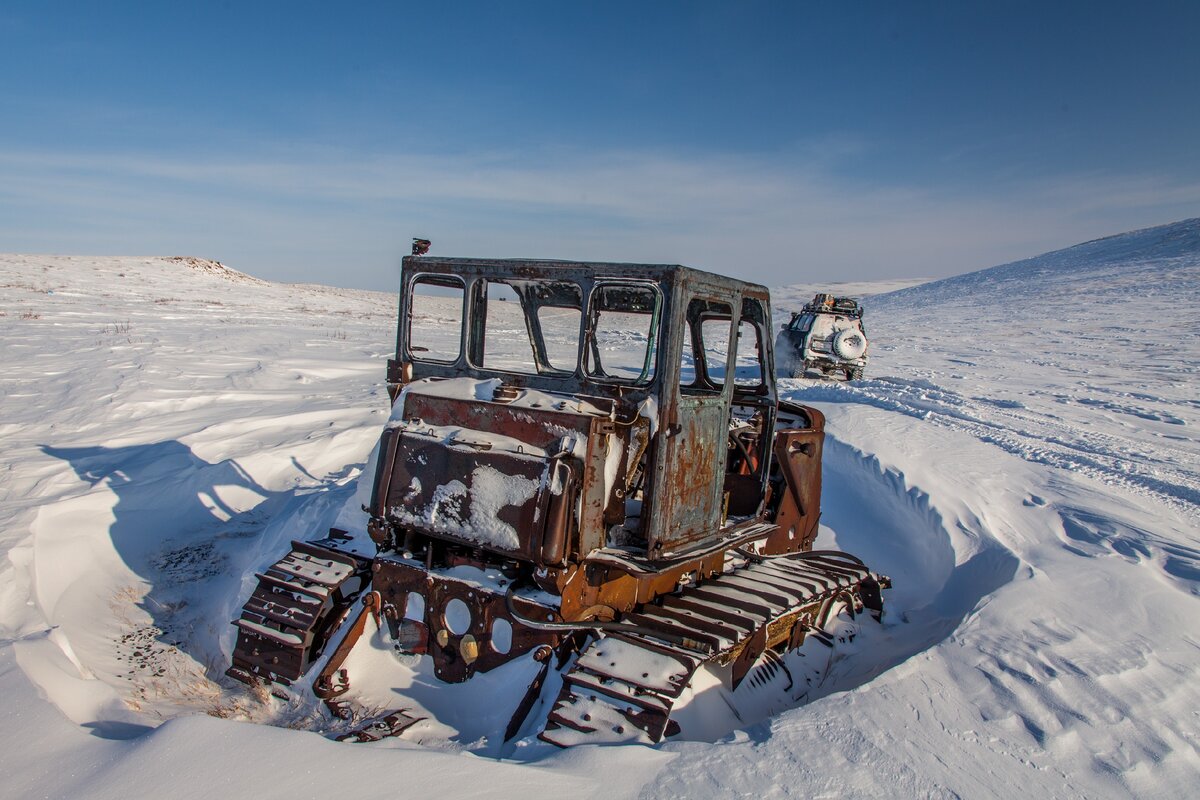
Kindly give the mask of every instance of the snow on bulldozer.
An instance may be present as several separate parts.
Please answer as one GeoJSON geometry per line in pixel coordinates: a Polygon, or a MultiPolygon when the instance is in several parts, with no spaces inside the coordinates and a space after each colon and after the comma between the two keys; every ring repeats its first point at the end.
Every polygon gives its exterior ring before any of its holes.
{"type": "Polygon", "coordinates": [[[832,651],[862,617],[880,618],[887,579],[845,552],[813,549],[820,513],[823,415],[777,398],[767,288],[680,266],[413,257],[404,258],[396,355],[387,365],[392,414],[363,480],[372,480],[362,530],[334,530],[317,541],[294,541],[290,552],[261,573],[239,619],[229,676],[285,694],[312,690],[344,724],[339,738],[369,740],[402,733],[420,719],[454,726],[467,716],[488,721],[483,735],[498,741],[538,738],[554,746],[713,736],[705,703],[715,703],[744,725],[801,701],[819,658],[794,656],[832,651]],[[483,688],[473,694],[452,691],[473,684],[483,688]]]}

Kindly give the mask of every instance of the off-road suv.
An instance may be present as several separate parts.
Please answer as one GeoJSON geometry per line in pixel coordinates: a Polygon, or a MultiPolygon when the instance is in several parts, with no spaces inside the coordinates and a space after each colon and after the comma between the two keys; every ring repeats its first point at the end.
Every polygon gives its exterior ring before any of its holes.
{"type": "Polygon", "coordinates": [[[861,378],[867,361],[868,342],[862,320],[863,310],[853,298],[837,298],[827,293],[819,293],[798,313],[793,313],[790,322],[784,325],[776,341],[776,355],[779,374],[785,377],[804,377],[813,374],[855,380],[861,378]]]}

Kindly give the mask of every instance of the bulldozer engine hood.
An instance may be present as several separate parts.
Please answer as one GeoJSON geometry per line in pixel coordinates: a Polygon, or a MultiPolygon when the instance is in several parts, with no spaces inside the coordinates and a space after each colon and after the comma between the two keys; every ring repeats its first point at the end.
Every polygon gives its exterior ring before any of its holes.
{"type": "MultiPolygon", "coordinates": [[[[571,535],[579,529],[577,515],[594,516],[601,531],[604,510],[615,501],[614,489],[629,450],[627,430],[637,425],[618,426],[598,403],[526,389],[496,398],[498,382],[459,378],[413,382],[398,398],[392,419],[383,434],[372,507],[375,514],[399,526],[437,538],[540,564],[560,565],[583,548],[595,549],[602,542],[580,542],[571,535]]],[[[640,427],[649,426],[650,417],[640,416],[640,427]]]]}

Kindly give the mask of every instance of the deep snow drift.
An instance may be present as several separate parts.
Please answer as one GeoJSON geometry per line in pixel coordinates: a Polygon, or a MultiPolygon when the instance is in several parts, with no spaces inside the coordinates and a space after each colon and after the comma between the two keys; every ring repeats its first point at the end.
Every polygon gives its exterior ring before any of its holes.
{"type": "MultiPolygon", "coordinates": [[[[867,380],[851,384],[783,381],[784,393],[828,412],[823,543],[852,551],[895,579],[884,627],[866,627],[806,704],[718,741],[560,751],[526,748],[506,762],[473,755],[474,742],[429,738],[347,746],[279,725],[314,727],[304,708],[284,709],[221,678],[248,573],[281,555],[289,538],[318,535],[347,510],[357,477],[388,415],[382,372],[394,339],[395,295],[269,284],[199,260],[0,256],[0,322],[5,358],[0,405],[0,690],[4,695],[0,764],[11,796],[210,796],[213,791],[331,796],[352,780],[356,791],[431,796],[554,794],[615,797],[776,796],[1105,796],[1182,794],[1200,778],[1197,595],[1200,590],[1200,408],[1195,389],[1200,360],[1200,219],[1101,240],[1022,262],[867,299],[867,322],[874,346],[867,380]]],[[[806,301],[807,286],[779,293],[806,301]]]]}

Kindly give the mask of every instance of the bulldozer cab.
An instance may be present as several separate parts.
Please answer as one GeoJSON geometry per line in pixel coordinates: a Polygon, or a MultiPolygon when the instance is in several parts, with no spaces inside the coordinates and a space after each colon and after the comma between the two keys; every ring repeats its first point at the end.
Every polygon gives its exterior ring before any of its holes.
{"type": "Polygon", "coordinates": [[[422,448],[423,465],[412,446],[400,457],[384,452],[379,470],[397,472],[376,483],[376,513],[430,536],[474,545],[538,563],[566,564],[608,547],[653,560],[671,559],[762,519],[770,473],[777,402],[771,353],[769,296],[766,288],[680,266],[540,261],[431,258],[404,258],[396,356],[389,364],[389,390],[395,403],[396,439],[418,436],[421,424],[435,428],[443,443],[422,448]],[[443,487],[479,474],[477,464],[490,458],[495,471],[539,483],[540,491],[508,493],[518,499],[491,509],[523,541],[516,543],[446,523],[448,510],[470,517],[463,508],[433,507],[429,491],[404,496],[404,486],[443,487]],[[555,515],[559,529],[538,528],[555,515]],[[436,476],[439,466],[455,473],[436,476]]]}

